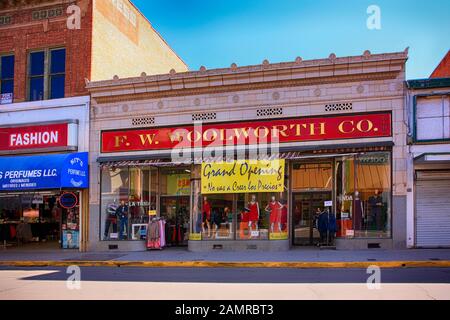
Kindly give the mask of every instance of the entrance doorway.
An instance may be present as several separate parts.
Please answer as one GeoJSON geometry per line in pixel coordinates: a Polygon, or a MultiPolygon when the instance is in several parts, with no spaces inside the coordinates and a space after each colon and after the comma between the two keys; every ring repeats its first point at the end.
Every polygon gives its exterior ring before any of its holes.
{"type": "Polygon", "coordinates": [[[332,192],[333,178],[333,164],[331,160],[325,160],[314,162],[303,162],[293,163],[292,172],[292,217],[293,245],[314,245],[318,243],[320,239],[320,235],[317,229],[317,208],[324,210],[325,201],[331,201],[333,196],[332,192]]]}
{"type": "Polygon", "coordinates": [[[292,195],[293,221],[293,245],[313,245],[319,242],[320,235],[317,229],[317,209],[323,210],[325,201],[331,200],[332,194],[331,192],[306,192],[302,193],[295,193],[292,195]]]}
{"type": "Polygon", "coordinates": [[[5,247],[11,247],[25,249],[77,249],[79,248],[79,236],[80,206],[79,201],[80,197],[79,192],[70,192],[50,191],[48,192],[41,192],[21,194],[0,195],[0,237],[1,245],[5,247]]]}
{"type": "Polygon", "coordinates": [[[165,230],[166,234],[166,240],[167,246],[177,247],[180,246],[188,246],[190,214],[189,210],[190,206],[190,196],[162,196],[160,199],[161,217],[166,220],[166,226],[165,230]]]}

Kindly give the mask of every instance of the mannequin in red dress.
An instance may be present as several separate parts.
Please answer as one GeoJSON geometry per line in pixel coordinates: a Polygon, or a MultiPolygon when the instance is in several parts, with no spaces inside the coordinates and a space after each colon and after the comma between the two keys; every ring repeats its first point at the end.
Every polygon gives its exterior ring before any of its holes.
{"type": "Polygon", "coordinates": [[[277,201],[275,196],[271,196],[271,202],[269,202],[265,209],[266,211],[270,212],[270,227],[271,233],[275,233],[274,228],[276,223],[278,227],[278,232],[281,232],[282,228],[281,227],[281,214],[283,206],[279,201],[277,201]]]}
{"type": "Polygon", "coordinates": [[[211,236],[211,227],[210,223],[211,219],[211,207],[207,199],[207,197],[204,197],[202,213],[202,230],[204,235],[205,233],[205,224],[208,230],[208,238],[212,237],[211,236]]]}
{"type": "Polygon", "coordinates": [[[255,226],[255,231],[258,231],[259,211],[259,205],[257,201],[256,200],[256,196],[252,194],[251,200],[248,204],[249,214],[249,236],[252,237],[253,225],[255,226]]]}

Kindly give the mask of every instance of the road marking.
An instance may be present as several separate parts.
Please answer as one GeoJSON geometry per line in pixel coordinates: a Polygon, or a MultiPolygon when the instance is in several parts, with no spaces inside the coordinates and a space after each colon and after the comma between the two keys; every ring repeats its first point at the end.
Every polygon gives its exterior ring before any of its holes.
{"type": "Polygon", "coordinates": [[[297,284],[213,283],[194,283],[128,282],[83,281],[81,290],[68,290],[64,281],[54,281],[29,279],[29,277],[49,274],[55,271],[0,271],[0,300],[7,299],[13,300],[28,299],[34,300],[49,299],[59,300],[64,299],[104,299],[107,291],[107,299],[133,300],[138,299],[168,300],[221,300],[225,299],[240,300],[248,300],[249,295],[256,300],[278,300],[291,299],[310,300],[325,299],[329,300],[340,299],[355,299],[382,300],[403,299],[407,300],[436,299],[450,299],[450,284],[382,284],[380,290],[368,290],[366,284],[319,284],[315,283],[297,284]]]}

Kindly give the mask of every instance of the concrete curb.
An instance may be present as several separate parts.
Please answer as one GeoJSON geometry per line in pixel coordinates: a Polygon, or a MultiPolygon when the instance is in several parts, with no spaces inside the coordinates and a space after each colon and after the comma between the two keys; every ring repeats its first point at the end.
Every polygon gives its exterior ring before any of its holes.
{"type": "Polygon", "coordinates": [[[331,268],[342,269],[346,268],[361,269],[365,269],[371,266],[377,266],[381,268],[450,268],[450,260],[434,261],[372,261],[350,262],[230,262],[208,261],[124,261],[111,260],[107,261],[0,261],[0,266],[19,267],[67,267],[72,265],[76,265],[82,267],[133,267],[156,268],[286,268],[309,269],[331,268]]]}

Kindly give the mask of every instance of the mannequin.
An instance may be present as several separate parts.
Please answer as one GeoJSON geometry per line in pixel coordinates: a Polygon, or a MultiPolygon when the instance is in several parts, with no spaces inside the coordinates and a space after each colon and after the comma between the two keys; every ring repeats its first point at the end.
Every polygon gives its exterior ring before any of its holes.
{"type": "Polygon", "coordinates": [[[376,229],[378,231],[382,231],[383,228],[382,223],[382,214],[383,200],[381,195],[380,194],[379,190],[375,190],[375,194],[369,198],[369,205],[371,209],[371,213],[373,218],[375,219],[376,229]]]}
{"type": "Polygon", "coordinates": [[[120,205],[117,209],[117,216],[119,219],[119,239],[121,240],[125,240],[128,235],[128,218],[129,210],[128,205],[124,202],[126,201],[122,200],[120,205]],[[123,234],[126,233],[126,236],[123,234]]]}
{"type": "Polygon", "coordinates": [[[252,231],[258,231],[259,211],[259,205],[257,201],[256,200],[256,196],[252,194],[251,199],[252,200],[248,203],[249,215],[249,236],[252,237],[252,231]],[[253,226],[255,227],[253,230],[253,226]]]}
{"type": "Polygon", "coordinates": [[[113,231],[113,233],[117,233],[117,211],[118,207],[116,198],[112,200],[114,201],[108,205],[106,209],[107,216],[105,226],[104,234],[104,238],[107,239],[109,234],[109,230],[112,223],[113,231]]]}
{"type": "Polygon", "coordinates": [[[205,195],[203,203],[202,218],[202,231],[205,235],[205,224],[208,230],[208,238],[212,237],[211,236],[211,227],[210,223],[211,219],[211,207],[206,196],[205,195]]]}
{"type": "Polygon", "coordinates": [[[271,196],[271,202],[269,202],[265,209],[266,211],[270,212],[270,229],[271,233],[275,232],[274,228],[276,223],[278,227],[278,232],[281,232],[282,228],[281,227],[281,213],[283,206],[279,201],[277,201],[275,196],[271,196]]]}
{"type": "Polygon", "coordinates": [[[355,191],[354,207],[353,211],[354,209],[353,215],[354,219],[353,224],[354,222],[354,230],[361,230],[362,228],[362,216],[364,211],[363,210],[363,204],[360,198],[359,191],[355,191]]]}

